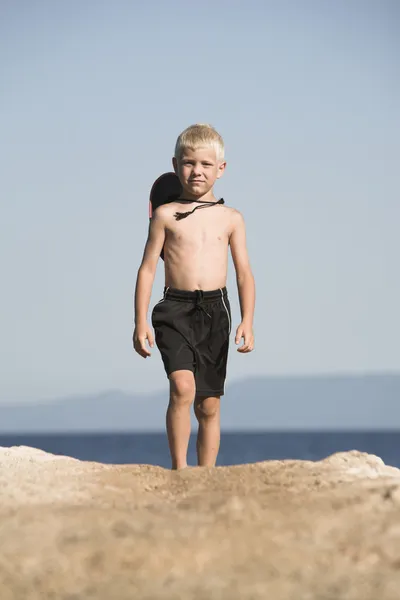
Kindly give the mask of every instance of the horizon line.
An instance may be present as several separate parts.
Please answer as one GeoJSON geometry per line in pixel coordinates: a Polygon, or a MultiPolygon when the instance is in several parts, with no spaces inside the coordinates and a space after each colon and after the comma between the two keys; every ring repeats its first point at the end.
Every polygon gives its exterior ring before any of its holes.
{"type": "MultiPolygon", "coordinates": [[[[280,374],[254,374],[230,380],[226,384],[226,390],[232,385],[244,382],[253,379],[284,380],[290,380],[299,379],[303,380],[310,379],[371,378],[394,377],[400,377],[400,370],[394,370],[358,371],[338,371],[314,373],[280,374]]],[[[36,404],[45,404],[79,398],[85,399],[113,394],[120,394],[128,396],[135,395],[145,396],[163,394],[165,393],[165,388],[160,388],[150,391],[135,391],[134,389],[120,388],[104,388],[101,390],[86,392],[74,392],[63,395],[61,394],[46,398],[26,400],[0,400],[0,408],[29,405],[36,404]]]]}

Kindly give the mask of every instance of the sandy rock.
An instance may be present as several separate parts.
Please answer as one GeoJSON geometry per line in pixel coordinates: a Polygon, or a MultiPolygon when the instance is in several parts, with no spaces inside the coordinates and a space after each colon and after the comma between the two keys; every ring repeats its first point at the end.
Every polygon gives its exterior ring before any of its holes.
{"type": "Polygon", "coordinates": [[[400,470],[385,465],[380,458],[355,451],[336,454],[321,461],[272,461],[212,469],[192,468],[177,472],[149,465],[104,465],[55,456],[30,447],[0,448],[0,600],[7,600],[229,600],[398,600],[400,596],[400,470]]]}

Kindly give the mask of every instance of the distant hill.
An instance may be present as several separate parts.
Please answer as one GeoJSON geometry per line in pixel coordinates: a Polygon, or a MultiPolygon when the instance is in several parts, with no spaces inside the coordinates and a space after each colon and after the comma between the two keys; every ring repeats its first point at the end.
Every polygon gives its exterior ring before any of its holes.
{"type": "MultiPolygon", "coordinates": [[[[284,377],[255,377],[230,383],[222,400],[222,426],[223,430],[314,429],[400,429],[400,374],[387,375],[355,375],[284,377]]],[[[104,431],[155,431],[164,430],[167,390],[166,386],[165,391],[147,395],[110,391],[94,396],[71,397],[48,402],[8,405],[0,405],[0,433],[104,431]]]]}

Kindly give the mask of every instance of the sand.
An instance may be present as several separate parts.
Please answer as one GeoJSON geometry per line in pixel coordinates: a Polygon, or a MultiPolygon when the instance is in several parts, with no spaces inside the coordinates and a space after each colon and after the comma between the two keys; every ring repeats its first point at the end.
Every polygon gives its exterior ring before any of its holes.
{"type": "Polygon", "coordinates": [[[269,461],[239,466],[209,468],[191,468],[176,472],[149,465],[106,465],[55,456],[33,448],[0,448],[0,600],[166,600],[400,600],[400,470],[385,465],[380,458],[355,451],[333,455],[320,462],[296,461],[269,461]]]}

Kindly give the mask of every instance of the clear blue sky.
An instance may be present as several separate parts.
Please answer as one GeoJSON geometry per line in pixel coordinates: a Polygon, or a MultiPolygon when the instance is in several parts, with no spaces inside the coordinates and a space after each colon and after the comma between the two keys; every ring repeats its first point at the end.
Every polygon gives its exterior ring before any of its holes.
{"type": "MultiPolygon", "coordinates": [[[[113,388],[136,391],[161,389],[167,385],[158,352],[145,362],[131,351],[133,289],[147,231],[147,199],[152,180],[169,168],[176,138],[180,131],[193,122],[211,122],[226,139],[228,169],[215,192],[243,213],[247,224],[249,250],[257,285],[256,352],[243,357],[237,354],[233,345],[228,368],[230,381],[250,375],[388,371],[400,370],[400,240],[399,127],[400,3],[394,1],[205,1],[199,4],[179,1],[98,1],[2,0],[0,7],[0,128],[1,132],[0,309],[0,402],[43,399],[113,388]]],[[[228,278],[235,325],[240,321],[232,264],[228,278]]],[[[153,290],[152,303],[161,296],[163,282],[161,262],[153,290]]]]}

